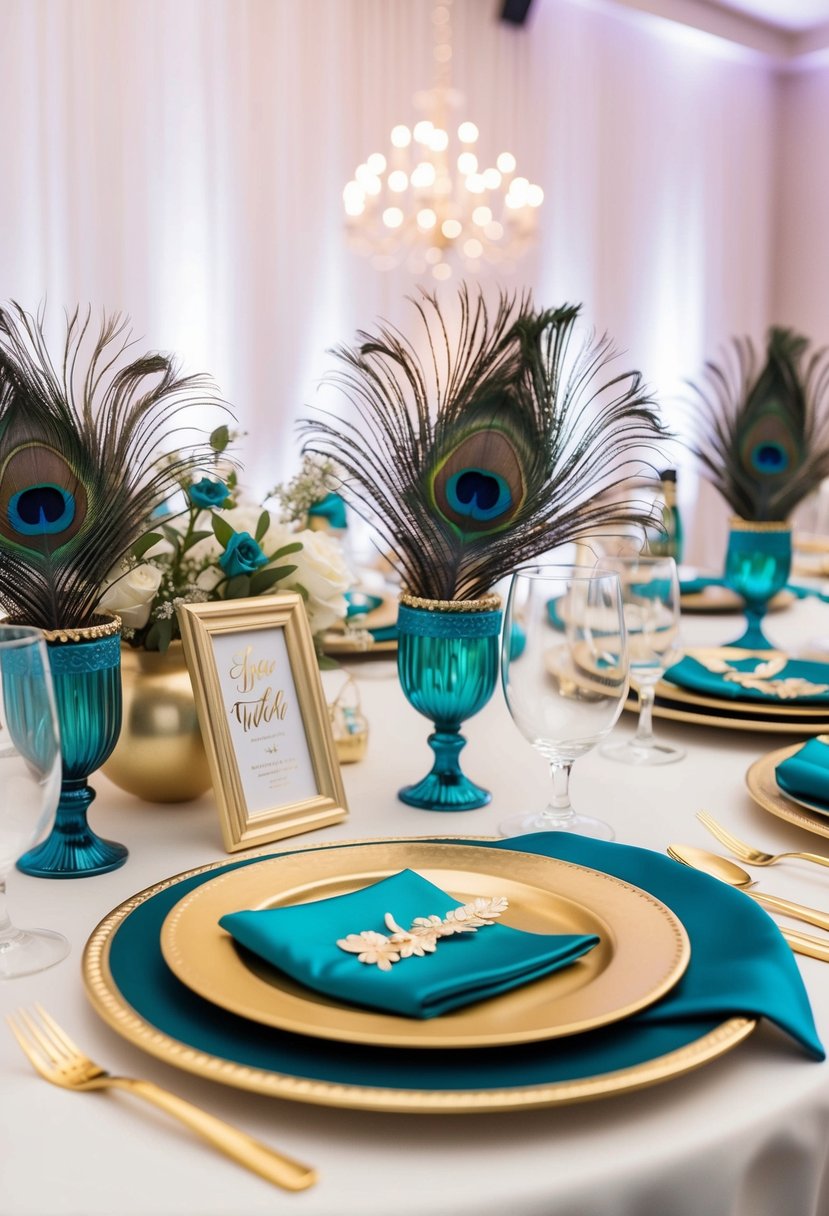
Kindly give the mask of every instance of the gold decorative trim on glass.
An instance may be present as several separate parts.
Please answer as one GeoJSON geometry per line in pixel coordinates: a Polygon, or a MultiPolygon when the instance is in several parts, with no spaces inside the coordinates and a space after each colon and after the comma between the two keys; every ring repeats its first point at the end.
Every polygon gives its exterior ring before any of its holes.
{"type": "Polygon", "coordinates": [[[745,520],[738,517],[730,517],[730,527],[732,531],[767,533],[779,533],[791,531],[791,524],[787,521],[757,521],[745,520]]]}
{"type": "Polygon", "coordinates": [[[430,611],[452,612],[463,613],[494,611],[499,610],[501,606],[501,598],[493,593],[474,600],[445,600],[424,598],[404,592],[400,596],[400,603],[408,607],[430,611]]]}
{"type": "MultiPolygon", "coordinates": [[[[228,865],[224,859],[165,880],[123,902],[100,923],[86,945],[83,962],[83,975],[88,997],[97,1013],[119,1034],[143,1050],[180,1069],[236,1088],[285,1099],[332,1107],[387,1112],[434,1114],[480,1113],[561,1106],[613,1094],[632,1092],[683,1075],[727,1053],[748,1037],[756,1026],[756,1019],[741,1017],[724,1019],[720,1025],[677,1050],[630,1067],[572,1080],[483,1090],[419,1090],[350,1084],[309,1078],[241,1064],[196,1049],[165,1034],[139,1016],[122,995],[109,971],[108,958],[112,938],[134,910],[151,897],[189,878],[228,865]]],[[[341,841],[319,846],[314,852],[341,847],[341,841]]],[[[297,844],[289,852],[303,851],[308,845],[297,844]]]]}
{"type": "Polygon", "coordinates": [[[684,972],[690,954],[687,936],[677,917],[652,895],[611,876],[546,857],[465,845],[388,841],[328,852],[320,851],[269,859],[227,873],[191,891],[170,911],[161,932],[161,946],[165,960],[179,980],[212,1003],[260,1023],[307,1035],[367,1045],[457,1049],[534,1041],[576,1033],[629,1016],[665,994],[684,972]],[[242,954],[218,923],[225,914],[243,909],[283,906],[328,898],[358,890],[408,867],[460,900],[506,896],[510,905],[509,924],[529,932],[596,934],[601,942],[573,965],[491,1000],[475,1003],[438,1018],[422,1020],[334,1003],[247,953],[242,954]]]}
{"type": "Polygon", "coordinates": [[[121,628],[121,620],[119,616],[106,617],[102,615],[99,619],[100,623],[85,627],[50,630],[43,630],[44,637],[48,642],[59,643],[65,643],[96,640],[117,634],[121,628]]]}
{"type": "Polygon", "coordinates": [[[780,763],[796,753],[803,744],[798,744],[766,754],[751,765],[747,771],[745,780],[750,796],[760,807],[780,818],[818,835],[829,838],[829,814],[817,808],[811,809],[809,804],[784,793],[777,784],[775,770],[780,763]]]}

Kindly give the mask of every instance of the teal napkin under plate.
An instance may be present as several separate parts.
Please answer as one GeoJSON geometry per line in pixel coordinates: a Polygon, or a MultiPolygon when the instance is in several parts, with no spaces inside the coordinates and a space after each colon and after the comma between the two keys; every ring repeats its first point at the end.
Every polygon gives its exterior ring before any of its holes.
{"type": "Polygon", "coordinates": [[[406,870],[350,894],[293,906],[227,914],[218,922],[242,945],[298,981],[330,997],[415,1018],[428,1019],[479,1000],[486,999],[546,975],[576,960],[599,943],[596,935],[548,935],[528,933],[497,922],[471,932],[440,939],[434,953],[402,959],[385,972],[338,947],[337,940],[369,929],[389,936],[383,917],[389,911],[400,926],[408,929],[416,917],[441,916],[462,904],[412,870],[406,870]]]}
{"type": "MultiPolygon", "coordinates": [[[[725,678],[725,674],[711,672],[701,663],[690,656],[685,656],[682,660],[667,670],[663,680],[685,689],[716,697],[742,701],[757,701],[784,705],[793,704],[829,704],[829,688],[824,692],[813,691],[797,697],[783,699],[771,693],[747,687],[725,678]]],[[[781,671],[775,675],[773,679],[801,678],[817,685],[829,685],[829,663],[814,661],[791,659],[781,671]]],[[[753,658],[738,660],[731,660],[728,665],[737,671],[752,672],[765,660],[753,658]]]]}
{"type": "Polygon", "coordinates": [[[796,753],[780,763],[775,770],[777,784],[785,792],[814,804],[825,804],[825,811],[829,815],[829,746],[815,738],[810,740],[796,753]]]}
{"type": "Polygon", "coordinates": [[[711,576],[698,576],[680,579],[680,594],[684,596],[700,594],[711,586],[725,586],[724,579],[711,576]]]}

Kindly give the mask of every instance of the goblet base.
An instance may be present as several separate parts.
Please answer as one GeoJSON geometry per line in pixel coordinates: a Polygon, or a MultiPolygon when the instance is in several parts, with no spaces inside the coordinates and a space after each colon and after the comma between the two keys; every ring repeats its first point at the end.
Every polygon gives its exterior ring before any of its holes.
{"type": "Polygon", "coordinates": [[[80,836],[65,834],[54,828],[51,835],[39,845],[22,856],[17,862],[17,869],[31,876],[46,878],[79,878],[107,873],[121,867],[127,859],[128,851],[124,845],[103,839],[89,831],[80,836]]]}
{"type": "Polygon", "coordinates": [[[11,979],[40,972],[62,961],[69,953],[70,945],[67,939],[54,931],[35,929],[37,930],[18,930],[10,936],[0,940],[0,979],[11,979]]]}
{"type": "Polygon", "coordinates": [[[684,758],[686,754],[685,749],[666,743],[655,741],[647,744],[639,743],[633,738],[625,742],[609,743],[598,749],[601,755],[611,760],[633,766],[648,767],[674,763],[684,758]]]}
{"type": "Polygon", "coordinates": [[[611,841],[615,839],[615,833],[611,826],[604,822],[595,818],[570,812],[559,816],[548,811],[512,815],[499,824],[499,830],[504,837],[509,837],[545,831],[562,831],[574,833],[595,839],[611,841]]]}
{"type": "Polygon", "coordinates": [[[468,779],[462,772],[445,774],[431,772],[419,782],[401,789],[398,793],[399,799],[406,804],[419,809],[441,811],[462,811],[473,810],[488,805],[491,800],[491,793],[468,779]]]}

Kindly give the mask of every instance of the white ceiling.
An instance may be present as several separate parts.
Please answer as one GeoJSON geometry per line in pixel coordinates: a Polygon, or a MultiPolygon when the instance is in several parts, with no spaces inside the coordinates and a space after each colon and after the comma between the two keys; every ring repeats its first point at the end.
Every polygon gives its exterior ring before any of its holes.
{"type": "Polygon", "coordinates": [[[829,0],[708,0],[718,7],[741,13],[780,29],[796,32],[806,32],[829,22],[829,0]]]}

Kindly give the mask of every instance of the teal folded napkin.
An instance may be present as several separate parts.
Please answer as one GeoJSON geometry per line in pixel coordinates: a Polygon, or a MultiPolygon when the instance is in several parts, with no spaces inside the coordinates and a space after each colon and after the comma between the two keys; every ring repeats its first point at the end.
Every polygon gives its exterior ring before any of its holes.
{"type": "Polygon", "coordinates": [[[703,576],[697,576],[680,579],[680,594],[684,596],[700,594],[706,590],[709,586],[725,586],[723,577],[703,576]]]}
{"type": "MultiPolygon", "coordinates": [[[[793,697],[782,698],[775,693],[745,686],[727,678],[725,674],[709,671],[702,663],[690,656],[685,656],[681,661],[667,670],[663,679],[679,687],[719,698],[788,704],[829,704],[829,687],[824,691],[812,690],[793,697]]],[[[804,679],[817,686],[824,685],[829,686],[829,663],[792,659],[772,678],[776,680],[795,679],[804,679]]],[[[757,658],[729,660],[729,667],[735,670],[750,673],[766,660],[757,658]]]]}
{"type": "Polygon", "coordinates": [[[829,745],[816,738],[810,740],[796,753],[777,765],[775,773],[778,786],[785,792],[814,804],[825,804],[825,811],[829,815],[829,745]]]}
{"type": "Polygon", "coordinates": [[[390,936],[383,918],[388,911],[402,928],[408,929],[416,917],[443,916],[463,905],[414,871],[406,870],[350,894],[293,906],[227,914],[218,922],[242,945],[303,984],[333,998],[424,1020],[493,996],[539,978],[575,961],[598,943],[596,935],[544,935],[525,932],[494,922],[475,931],[439,939],[434,953],[402,959],[384,971],[339,948],[337,940],[367,930],[390,936]]]}

